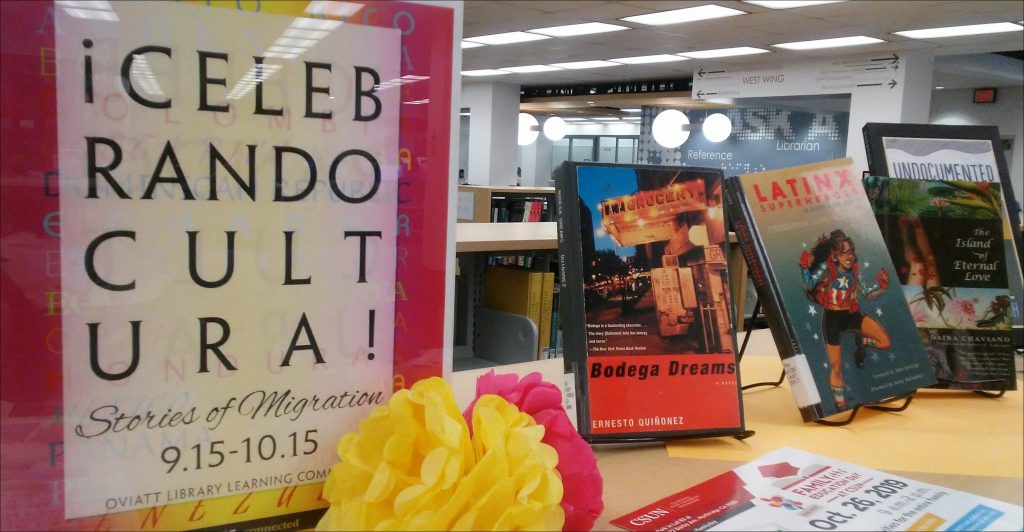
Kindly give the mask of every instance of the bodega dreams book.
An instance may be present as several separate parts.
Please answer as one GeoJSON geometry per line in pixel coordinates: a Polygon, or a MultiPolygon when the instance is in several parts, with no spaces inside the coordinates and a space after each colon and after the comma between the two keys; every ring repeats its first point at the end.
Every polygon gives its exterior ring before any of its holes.
{"type": "Polygon", "coordinates": [[[566,163],[557,173],[559,255],[561,271],[560,312],[568,370],[576,375],[580,434],[592,442],[674,438],[737,434],[744,431],[727,263],[727,238],[722,201],[722,170],[685,167],[630,166],[593,163],[566,163]]]}

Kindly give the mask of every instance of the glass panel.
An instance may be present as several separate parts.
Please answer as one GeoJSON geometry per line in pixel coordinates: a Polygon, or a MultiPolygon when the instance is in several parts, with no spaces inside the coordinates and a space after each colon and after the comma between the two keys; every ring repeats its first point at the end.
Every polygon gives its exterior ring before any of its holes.
{"type": "Polygon", "coordinates": [[[612,163],[616,162],[616,137],[603,136],[598,138],[598,162],[612,163]]]}
{"type": "Polygon", "coordinates": [[[636,140],[632,138],[619,138],[618,141],[616,162],[621,163],[635,163],[635,158],[636,140]]]}
{"type": "Polygon", "coordinates": [[[593,158],[593,153],[594,139],[591,137],[587,138],[574,138],[572,139],[570,156],[572,161],[583,162],[591,162],[593,158]]]}
{"type": "Polygon", "coordinates": [[[561,164],[569,159],[570,139],[564,138],[557,141],[554,141],[552,147],[552,169],[557,169],[561,164]]]}

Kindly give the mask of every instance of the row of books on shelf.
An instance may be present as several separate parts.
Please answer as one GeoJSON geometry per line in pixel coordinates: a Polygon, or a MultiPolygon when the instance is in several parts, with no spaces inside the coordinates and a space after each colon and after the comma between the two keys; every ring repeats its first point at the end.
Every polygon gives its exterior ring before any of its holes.
{"type": "Polygon", "coordinates": [[[517,266],[529,269],[535,269],[551,261],[548,254],[540,254],[528,252],[518,252],[516,253],[493,253],[489,254],[486,260],[486,265],[501,266],[517,266]]]}
{"type": "Polygon", "coordinates": [[[640,166],[628,168],[591,163],[568,163],[557,171],[560,302],[567,372],[575,374],[580,432],[591,441],[738,434],[744,430],[730,280],[727,223],[732,222],[803,420],[813,421],[911,393],[922,387],[995,391],[1016,389],[1013,336],[1022,327],[1020,248],[1010,221],[1019,219],[996,128],[870,124],[865,127],[871,177],[862,178],[850,158],[727,178],[716,168],[640,166]]]}
{"type": "Polygon", "coordinates": [[[552,214],[548,200],[543,198],[506,198],[494,197],[491,202],[491,222],[543,222],[552,221],[552,214]]]}
{"type": "MultiPolygon", "coordinates": [[[[559,321],[559,292],[555,283],[555,272],[532,269],[533,265],[528,266],[520,265],[489,265],[484,273],[483,304],[490,308],[527,317],[536,325],[538,336],[536,359],[560,358],[563,352],[562,333],[559,321]]],[[[532,261],[536,257],[526,256],[532,261]]]]}

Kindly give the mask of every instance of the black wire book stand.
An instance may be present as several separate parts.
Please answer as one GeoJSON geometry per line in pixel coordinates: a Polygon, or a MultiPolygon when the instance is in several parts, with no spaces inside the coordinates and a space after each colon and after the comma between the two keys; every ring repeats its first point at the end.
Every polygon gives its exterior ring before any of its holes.
{"type": "MultiPolygon", "coordinates": [[[[849,416],[845,419],[836,421],[824,419],[814,420],[818,424],[837,427],[851,424],[862,407],[885,412],[900,412],[908,408],[916,391],[905,394],[892,397],[880,402],[860,404],[850,411],[849,416]],[[890,404],[901,400],[904,402],[898,406],[890,406],[890,404]]],[[[761,312],[761,303],[758,298],[753,309],[750,322],[751,327],[747,327],[740,349],[737,355],[737,365],[741,361],[747,347],[753,329],[752,325],[761,312]]],[[[776,381],[765,381],[745,385],[740,389],[745,390],[761,387],[780,387],[786,378],[784,369],[776,381]]],[[[976,391],[976,393],[991,397],[1000,397],[1005,391],[1005,387],[998,395],[988,392],[976,391]]]]}

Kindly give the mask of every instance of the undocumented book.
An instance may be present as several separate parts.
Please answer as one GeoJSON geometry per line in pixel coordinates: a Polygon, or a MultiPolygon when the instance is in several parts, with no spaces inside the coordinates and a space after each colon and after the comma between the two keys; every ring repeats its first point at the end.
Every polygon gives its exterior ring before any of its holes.
{"type": "Polygon", "coordinates": [[[781,448],[747,464],[613,520],[611,524],[630,531],[805,530],[843,531],[880,530],[945,530],[954,531],[1021,530],[1024,525],[1023,507],[911,479],[790,448],[781,448]]]}
{"type": "Polygon", "coordinates": [[[998,184],[1002,190],[1002,245],[1007,259],[1010,313],[1013,343],[1018,348],[1024,347],[1024,302],[1021,298],[1024,291],[1021,263],[1022,245],[1019,227],[1022,222],[1020,206],[1016,201],[999,131],[996,126],[972,126],[916,124],[869,123],[863,128],[870,175],[923,180],[954,180],[998,184]]]}
{"type": "Polygon", "coordinates": [[[1003,244],[1004,211],[1001,190],[996,183],[982,182],[900,179],[873,176],[865,179],[864,184],[914,320],[920,331],[940,388],[983,390],[1017,389],[1011,333],[1011,301],[1008,280],[1006,248],[1003,244]]]}
{"type": "Polygon", "coordinates": [[[804,421],[813,421],[866,404],[882,401],[935,383],[935,377],[899,285],[894,286],[895,271],[859,177],[855,172],[850,158],[728,178],[724,186],[729,212],[797,403],[804,421]]]}
{"type": "Polygon", "coordinates": [[[560,324],[563,331],[567,370],[576,375],[580,434],[592,442],[738,434],[744,430],[726,259],[727,236],[721,198],[722,172],[715,169],[632,166],[568,162],[556,172],[560,266],[560,324]]]}

